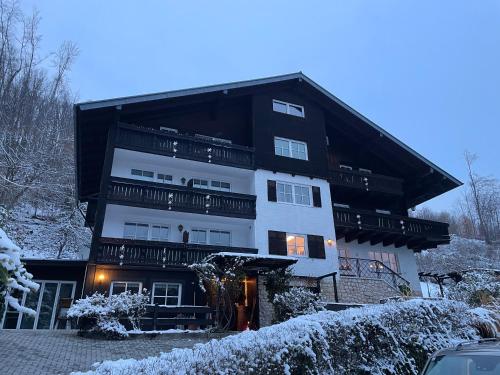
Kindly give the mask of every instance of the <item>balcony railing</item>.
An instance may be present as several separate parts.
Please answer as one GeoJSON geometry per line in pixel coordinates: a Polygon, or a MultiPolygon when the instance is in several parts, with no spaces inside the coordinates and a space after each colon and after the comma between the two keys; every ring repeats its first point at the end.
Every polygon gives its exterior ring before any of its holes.
{"type": "Polygon", "coordinates": [[[333,185],[367,191],[398,195],[403,195],[403,180],[398,178],[382,175],[370,173],[366,173],[344,169],[330,169],[330,180],[333,185]]]}
{"type": "Polygon", "coordinates": [[[252,195],[217,191],[204,189],[190,188],[185,186],[165,184],[116,177],[112,177],[111,181],[108,188],[108,202],[167,210],[222,216],[255,219],[256,215],[256,197],[252,195]]]}
{"type": "Polygon", "coordinates": [[[384,281],[397,290],[402,292],[403,287],[409,287],[410,283],[404,278],[396,272],[381,262],[376,260],[357,258],[353,258],[339,257],[339,265],[340,275],[343,276],[363,278],[374,279],[379,279],[384,281]]]}
{"type": "Polygon", "coordinates": [[[132,240],[116,238],[108,238],[104,237],[99,240],[95,259],[97,263],[143,266],[157,266],[161,267],[174,266],[180,266],[200,262],[208,255],[220,252],[231,252],[256,254],[258,249],[248,248],[222,246],[191,244],[138,240],[132,240]]]}
{"type": "Polygon", "coordinates": [[[347,242],[356,239],[361,242],[366,240],[370,240],[375,244],[383,241],[385,246],[394,243],[398,246],[408,245],[408,247],[418,250],[428,247],[435,247],[436,245],[449,242],[448,224],[444,223],[402,216],[378,213],[370,211],[347,208],[333,207],[334,222],[338,238],[345,237],[347,242]]]}
{"type": "Polygon", "coordinates": [[[171,132],[162,131],[140,127],[133,125],[120,123],[117,130],[116,147],[186,159],[241,168],[252,169],[254,165],[254,155],[253,148],[243,146],[197,138],[197,137],[176,134],[171,132]]]}

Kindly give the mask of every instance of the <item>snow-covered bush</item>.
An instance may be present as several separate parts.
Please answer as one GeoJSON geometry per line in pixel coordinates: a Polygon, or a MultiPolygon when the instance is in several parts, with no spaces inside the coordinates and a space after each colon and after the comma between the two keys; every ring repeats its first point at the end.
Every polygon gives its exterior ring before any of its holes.
{"type": "Polygon", "coordinates": [[[141,317],[146,313],[146,306],[149,302],[149,298],[145,289],[144,293],[140,294],[127,291],[107,297],[103,294],[97,292],[92,295],[75,302],[68,312],[68,317],[78,319],[78,326],[82,335],[101,336],[112,339],[120,339],[128,337],[127,329],[120,323],[119,319],[127,319],[131,324],[134,330],[138,330],[141,317]]]}
{"type": "Polygon", "coordinates": [[[211,374],[369,374],[377,375],[388,374],[417,374],[429,354],[435,350],[454,345],[463,340],[479,338],[476,323],[493,325],[493,320],[483,308],[471,310],[465,303],[444,300],[440,301],[412,300],[405,302],[370,306],[337,312],[322,312],[302,316],[256,331],[246,331],[237,335],[197,345],[191,349],[175,349],[171,352],[141,360],[130,359],[104,362],[88,375],[123,375],[142,374],[146,375],[211,374]]]}
{"type": "Polygon", "coordinates": [[[324,310],[324,308],[320,301],[319,295],[303,287],[291,287],[288,291],[281,293],[275,295],[273,303],[275,321],[281,322],[300,315],[315,313],[324,310]]]}
{"type": "Polygon", "coordinates": [[[486,270],[476,270],[467,272],[462,275],[462,280],[456,284],[449,287],[447,293],[447,297],[453,299],[466,302],[472,306],[490,306],[500,308],[500,271],[486,270]]]}
{"type": "Polygon", "coordinates": [[[20,259],[20,249],[9,239],[4,231],[0,227],[0,313],[2,313],[6,302],[17,311],[33,315],[35,315],[35,311],[20,305],[17,298],[14,295],[38,290],[39,284],[32,281],[32,275],[28,273],[20,259]]]}

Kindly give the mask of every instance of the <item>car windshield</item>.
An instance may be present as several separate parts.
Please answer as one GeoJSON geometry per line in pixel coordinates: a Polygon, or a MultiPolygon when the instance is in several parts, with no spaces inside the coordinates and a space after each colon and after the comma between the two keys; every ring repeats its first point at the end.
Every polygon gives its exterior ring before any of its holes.
{"type": "Polygon", "coordinates": [[[496,375],[500,374],[500,356],[476,355],[443,355],[441,356],[437,356],[433,359],[431,361],[424,375],[440,375],[444,374],[463,375],[496,375]]]}

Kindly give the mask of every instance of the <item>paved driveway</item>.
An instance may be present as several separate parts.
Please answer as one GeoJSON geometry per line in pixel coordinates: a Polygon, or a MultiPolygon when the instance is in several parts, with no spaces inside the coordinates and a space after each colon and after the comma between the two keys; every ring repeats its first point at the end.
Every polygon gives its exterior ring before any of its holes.
{"type": "Polygon", "coordinates": [[[161,352],[167,352],[174,348],[192,347],[194,344],[206,342],[213,338],[217,338],[221,335],[203,333],[197,334],[167,334],[159,335],[153,338],[143,337],[120,341],[97,340],[82,338],[76,335],[76,331],[39,331],[17,330],[0,330],[0,371],[2,375],[17,375],[32,374],[43,375],[68,374],[73,371],[79,371],[90,370],[93,363],[108,360],[124,358],[134,358],[139,359],[157,355],[161,352]]]}

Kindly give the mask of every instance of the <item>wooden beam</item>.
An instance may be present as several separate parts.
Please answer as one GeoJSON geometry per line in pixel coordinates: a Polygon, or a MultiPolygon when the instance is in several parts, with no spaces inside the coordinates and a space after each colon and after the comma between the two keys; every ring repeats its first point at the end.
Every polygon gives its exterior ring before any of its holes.
{"type": "Polygon", "coordinates": [[[358,236],[360,232],[360,230],[350,230],[352,231],[348,231],[345,235],[345,242],[348,243],[353,241],[358,238],[358,236]]]}
{"type": "Polygon", "coordinates": [[[386,233],[379,233],[375,235],[370,239],[370,244],[373,246],[378,244],[382,242],[387,235],[386,233]]]}
{"type": "Polygon", "coordinates": [[[361,244],[365,243],[366,242],[372,238],[375,232],[371,231],[362,231],[364,232],[360,234],[358,238],[358,243],[361,244]]]}
{"type": "Polygon", "coordinates": [[[404,236],[395,241],[395,247],[398,248],[402,247],[408,243],[408,237],[404,236]]]}

